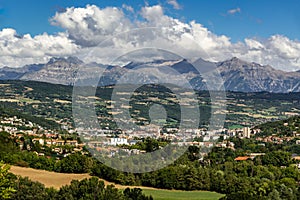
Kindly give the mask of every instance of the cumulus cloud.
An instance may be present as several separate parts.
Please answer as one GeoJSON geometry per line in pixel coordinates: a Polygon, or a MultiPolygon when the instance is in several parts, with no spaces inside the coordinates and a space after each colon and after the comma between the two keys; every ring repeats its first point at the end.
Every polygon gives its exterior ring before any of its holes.
{"type": "Polygon", "coordinates": [[[29,33],[19,37],[15,29],[7,28],[0,31],[0,57],[2,65],[13,66],[20,66],[34,62],[42,62],[54,56],[65,56],[74,54],[80,48],[71,41],[68,37],[66,33],[60,33],[56,35],[49,35],[45,33],[41,35],[39,35],[32,37],[29,33]]]}
{"type": "Polygon", "coordinates": [[[176,1],[178,0],[168,0],[167,2],[168,4],[173,6],[173,8],[177,10],[181,9],[181,5],[176,1]]]}
{"type": "MultiPolygon", "coordinates": [[[[0,33],[0,47],[1,65],[8,65],[15,66],[26,63],[37,61],[41,61],[52,56],[56,56],[75,55],[86,61],[95,61],[103,63],[107,63],[122,55],[135,50],[146,48],[156,48],[168,50],[189,59],[196,59],[200,57],[212,61],[222,61],[235,56],[250,62],[257,62],[263,64],[270,64],[276,68],[290,71],[300,69],[300,62],[298,58],[300,54],[300,42],[296,40],[292,40],[282,35],[274,35],[269,38],[262,40],[255,38],[245,38],[244,41],[233,43],[228,36],[215,34],[201,24],[197,23],[196,21],[184,22],[178,19],[166,15],[162,6],[158,5],[152,6],[145,6],[138,12],[140,16],[134,20],[130,20],[131,8],[124,5],[123,8],[108,7],[102,8],[92,5],[88,5],[83,8],[67,8],[65,11],[56,13],[50,20],[52,24],[64,28],[66,32],[55,35],[43,34],[32,37],[31,35],[18,36],[15,30],[11,29],[3,29],[0,33]],[[130,12],[124,13],[123,9],[130,12]]],[[[234,12],[241,12],[239,9],[234,12]]]]}
{"type": "Polygon", "coordinates": [[[54,17],[51,18],[51,24],[54,25],[59,26],[67,30],[69,37],[75,41],[78,44],[83,47],[94,46],[105,39],[107,37],[116,33],[130,30],[132,28],[130,20],[126,17],[121,9],[114,7],[108,7],[101,9],[94,5],[88,5],[84,8],[74,8],[76,7],[67,8],[65,12],[56,13],[54,17]]]}

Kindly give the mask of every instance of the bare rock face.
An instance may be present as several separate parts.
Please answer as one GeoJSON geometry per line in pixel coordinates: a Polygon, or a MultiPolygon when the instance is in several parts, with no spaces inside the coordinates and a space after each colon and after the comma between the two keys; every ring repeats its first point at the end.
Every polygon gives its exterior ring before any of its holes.
{"type": "Polygon", "coordinates": [[[221,75],[225,81],[225,89],[233,91],[252,92],[256,92],[265,91],[279,93],[296,92],[300,92],[300,73],[292,72],[286,72],[279,70],[277,70],[268,65],[264,66],[253,62],[251,63],[243,61],[237,58],[232,58],[232,59],[222,62],[217,63],[221,75]]]}
{"type": "Polygon", "coordinates": [[[24,80],[28,80],[46,82],[57,84],[72,85],[76,76],[76,72],[78,68],[83,62],[81,61],[77,58],[71,57],[67,57],[69,58],[53,58],[39,70],[36,71],[31,73],[27,73],[23,75],[20,79],[24,80]]]}

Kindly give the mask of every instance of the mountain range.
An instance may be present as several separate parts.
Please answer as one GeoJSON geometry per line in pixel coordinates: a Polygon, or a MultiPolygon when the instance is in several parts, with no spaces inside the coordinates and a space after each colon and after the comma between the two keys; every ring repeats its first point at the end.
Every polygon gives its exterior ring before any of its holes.
{"type": "MultiPolygon", "coordinates": [[[[116,84],[120,79],[125,82],[130,84],[159,82],[157,75],[161,76],[161,78],[171,80],[175,83],[180,83],[183,78],[189,81],[193,88],[200,90],[205,90],[206,88],[204,79],[195,68],[194,66],[185,59],[179,60],[156,60],[148,62],[130,62],[122,66],[108,66],[95,63],[89,64],[83,76],[88,79],[96,74],[97,70],[101,69],[103,73],[99,82],[99,86],[116,84]],[[133,73],[128,73],[134,69],[133,73]]],[[[226,90],[244,92],[259,92],[264,91],[276,93],[300,92],[300,70],[295,72],[287,72],[275,69],[268,65],[263,65],[253,62],[247,62],[235,57],[221,62],[213,63],[216,67],[224,81],[224,86],[226,90]]],[[[0,68],[0,80],[28,80],[53,83],[55,84],[72,85],[75,79],[80,66],[84,65],[84,62],[75,57],[70,57],[66,58],[52,58],[48,63],[27,65],[19,68],[12,68],[6,67],[0,68]]]]}

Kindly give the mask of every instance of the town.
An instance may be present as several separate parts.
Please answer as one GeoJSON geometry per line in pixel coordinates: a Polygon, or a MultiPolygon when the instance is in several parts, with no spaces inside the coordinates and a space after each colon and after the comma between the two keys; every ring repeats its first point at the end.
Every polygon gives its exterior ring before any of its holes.
{"type": "MultiPolygon", "coordinates": [[[[62,130],[56,130],[48,129],[32,122],[15,116],[7,117],[2,116],[0,122],[0,132],[4,131],[9,133],[13,139],[14,137],[21,150],[33,151],[39,156],[55,157],[56,159],[60,159],[75,153],[88,154],[90,149],[105,153],[109,157],[119,156],[122,152],[126,152],[126,156],[147,153],[147,151],[138,147],[137,144],[142,143],[145,138],[150,138],[159,141],[164,141],[164,145],[159,147],[160,148],[170,143],[180,146],[196,146],[202,148],[211,148],[215,147],[235,149],[234,143],[230,142],[230,138],[248,138],[246,139],[254,138],[259,145],[264,146],[268,143],[279,144],[286,142],[295,141],[295,145],[300,145],[300,131],[293,131],[293,136],[279,136],[275,135],[267,136],[258,136],[261,130],[253,127],[247,127],[232,129],[221,129],[212,131],[208,131],[204,128],[198,129],[187,129],[183,131],[176,128],[170,128],[162,129],[157,126],[153,125],[148,126],[142,130],[136,132],[131,130],[123,131],[117,131],[105,129],[97,130],[90,129],[88,130],[83,130],[79,128],[74,128],[69,124],[61,123],[62,130]]],[[[264,155],[263,153],[250,152],[245,156],[238,157],[234,160],[239,161],[253,159],[257,156],[264,155]]],[[[299,160],[298,166],[300,169],[300,157],[297,155],[293,155],[294,159],[299,160]]],[[[201,153],[202,159],[208,153],[201,153]]],[[[284,126],[288,126],[288,123],[284,123],[284,126]]]]}

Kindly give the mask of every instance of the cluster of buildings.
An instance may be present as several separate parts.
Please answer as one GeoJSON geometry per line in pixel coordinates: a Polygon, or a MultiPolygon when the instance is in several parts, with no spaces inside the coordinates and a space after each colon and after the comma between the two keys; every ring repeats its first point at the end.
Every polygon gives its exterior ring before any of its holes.
{"type": "Polygon", "coordinates": [[[17,139],[15,140],[19,143],[20,149],[24,149],[31,150],[32,148],[32,144],[36,145],[37,143],[41,148],[41,152],[35,152],[42,157],[44,155],[43,151],[47,146],[51,149],[53,154],[59,155],[65,157],[68,153],[83,152],[84,145],[77,140],[77,136],[73,139],[65,139],[69,136],[74,137],[75,131],[71,130],[65,131],[65,134],[60,134],[55,130],[47,129],[29,121],[24,119],[19,118],[16,116],[11,117],[2,117],[0,120],[0,132],[4,131],[9,133],[13,137],[17,139]],[[65,149],[70,149],[67,153],[65,149]]]}
{"type": "Polygon", "coordinates": [[[141,142],[143,138],[153,138],[159,140],[170,141],[172,145],[185,146],[196,146],[208,148],[215,146],[234,149],[234,143],[228,141],[229,138],[236,136],[242,138],[250,138],[254,134],[256,134],[259,130],[254,131],[247,127],[240,129],[230,130],[226,129],[222,129],[210,131],[203,129],[191,129],[179,130],[175,128],[167,128],[162,130],[158,127],[151,125],[144,129],[136,131],[128,130],[122,131],[117,134],[110,130],[75,130],[82,134],[83,143],[88,147],[96,151],[101,151],[101,153],[104,153],[109,156],[113,156],[120,153],[120,151],[128,155],[144,153],[146,152],[137,149],[127,148],[130,146],[134,145],[139,142],[141,142]]]}
{"type": "Polygon", "coordinates": [[[15,116],[13,117],[5,117],[1,118],[0,123],[0,132],[4,131],[9,133],[15,136],[18,132],[22,132],[30,134],[32,134],[34,128],[43,128],[30,122],[28,122],[23,119],[18,118],[15,116]]]}
{"type": "MultiPolygon", "coordinates": [[[[286,137],[288,136],[281,137],[274,135],[270,135],[272,136],[261,137],[257,137],[256,140],[257,141],[265,143],[269,143],[282,144],[284,142],[288,142],[294,139],[294,137],[286,137]]],[[[296,143],[297,145],[297,142],[296,143]]]]}
{"type": "MultiPolygon", "coordinates": [[[[107,153],[107,155],[113,156],[117,154],[121,151],[127,155],[144,153],[146,152],[130,148],[127,147],[134,145],[138,142],[141,142],[143,138],[151,137],[158,140],[162,139],[166,141],[170,141],[173,145],[184,146],[197,146],[207,148],[211,148],[215,146],[225,148],[235,149],[234,143],[229,141],[230,137],[246,138],[250,138],[260,133],[262,130],[248,127],[244,127],[233,129],[222,129],[209,131],[204,128],[202,129],[186,129],[181,131],[176,128],[167,128],[162,130],[158,126],[152,125],[140,130],[131,130],[119,131],[117,135],[113,130],[96,130],[88,132],[81,130],[84,139],[83,141],[88,147],[97,151],[103,151],[107,153]]],[[[281,137],[274,135],[273,136],[255,137],[256,142],[257,140],[261,145],[265,145],[265,143],[275,143],[279,144],[293,140],[296,137],[281,137]]],[[[262,156],[257,154],[253,153],[243,158],[237,158],[240,159],[253,159],[257,156],[262,156]]],[[[295,142],[300,145],[300,139],[295,142]]]]}
{"type": "Polygon", "coordinates": [[[151,138],[168,140],[173,141],[179,143],[184,143],[190,141],[192,142],[194,138],[202,138],[204,142],[215,141],[221,138],[224,140],[228,139],[230,137],[249,138],[253,135],[259,132],[259,130],[252,130],[248,127],[232,130],[227,129],[223,129],[208,131],[205,129],[188,129],[180,130],[177,128],[166,128],[164,131],[157,126],[153,125],[147,127],[140,130],[129,130],[121,131],[117,134],[112,130],[90,130],[76,129],[76,132],[81,133],[82,137],[84,141],[98,141],[99,138],[102,138],[102,144],[114,146],[121,145],[129,145],[133,143],[137,139],[146,138],[150,137],[151,138]],[[108,138],[110,138],[104,141],[103,138],[108,138]]]}
{"type": "MultiPolygon", "coordinates": [[[[184,146],[196,146],[208,148],[212,148],[214,146],[234,149],[234,143],[228,141],[229,137],[250,138],[261,131],[258,129],[251,129],[250,127],[246,127],[234,129],[223,129],[209,131],[204,128],[200,129],[188,129],[180,130],[176,128],[170,128],[160,129],[159,126],[153,125],[149,125],[137,130],[124,130],[96,129],[85,129],[78,128],[74,130],[68,126],[64,131],[65,135],[59,133],[55,130],[49,130],[31,122],[15,117],[2,117],[0,120],[0,131],[6,131],[16,138],[22,149],[26,144],[20,139],[25,136],[30,137],[33,144],[39,144],[42,148],[47,147],[51,148],[52,152],[58,155],[65,156],[68,154],[63,150],[67,148],[71,150],[68,153],[80,152],[85,153],[83,149],[84,145],[89,149],[104,152],[109,156],[114,156],[118,154],[129,155],[147,153],[143,150],[135,149],[131,147],[142,141],[143,138],[151,138],[166,141],[170,141],[173,145],[184,146]],[[72,137],[66,137],[66,134],[73,137],[75,139],[67,139],[72,137]],[[81,136],[79,141],[77,133],[81,136]]],[[[294,139],[294,137],[281,137],[274,135],[270,136],[258,137],[254,138],[262,144],[267,143],[274,143],[281,144],[286,141],[290,141],[294,139]]],[[[251,154],[237,159],[237,161],[252,159],[258,155],[251,154]]],[[[300,139],[295,142],[300,145],[300,139]]],[[[30,145],[25,148],[30,151],[30,145]]],[[[36,152],[40,155],[44,154],[41,152],[36,152]]]]}

